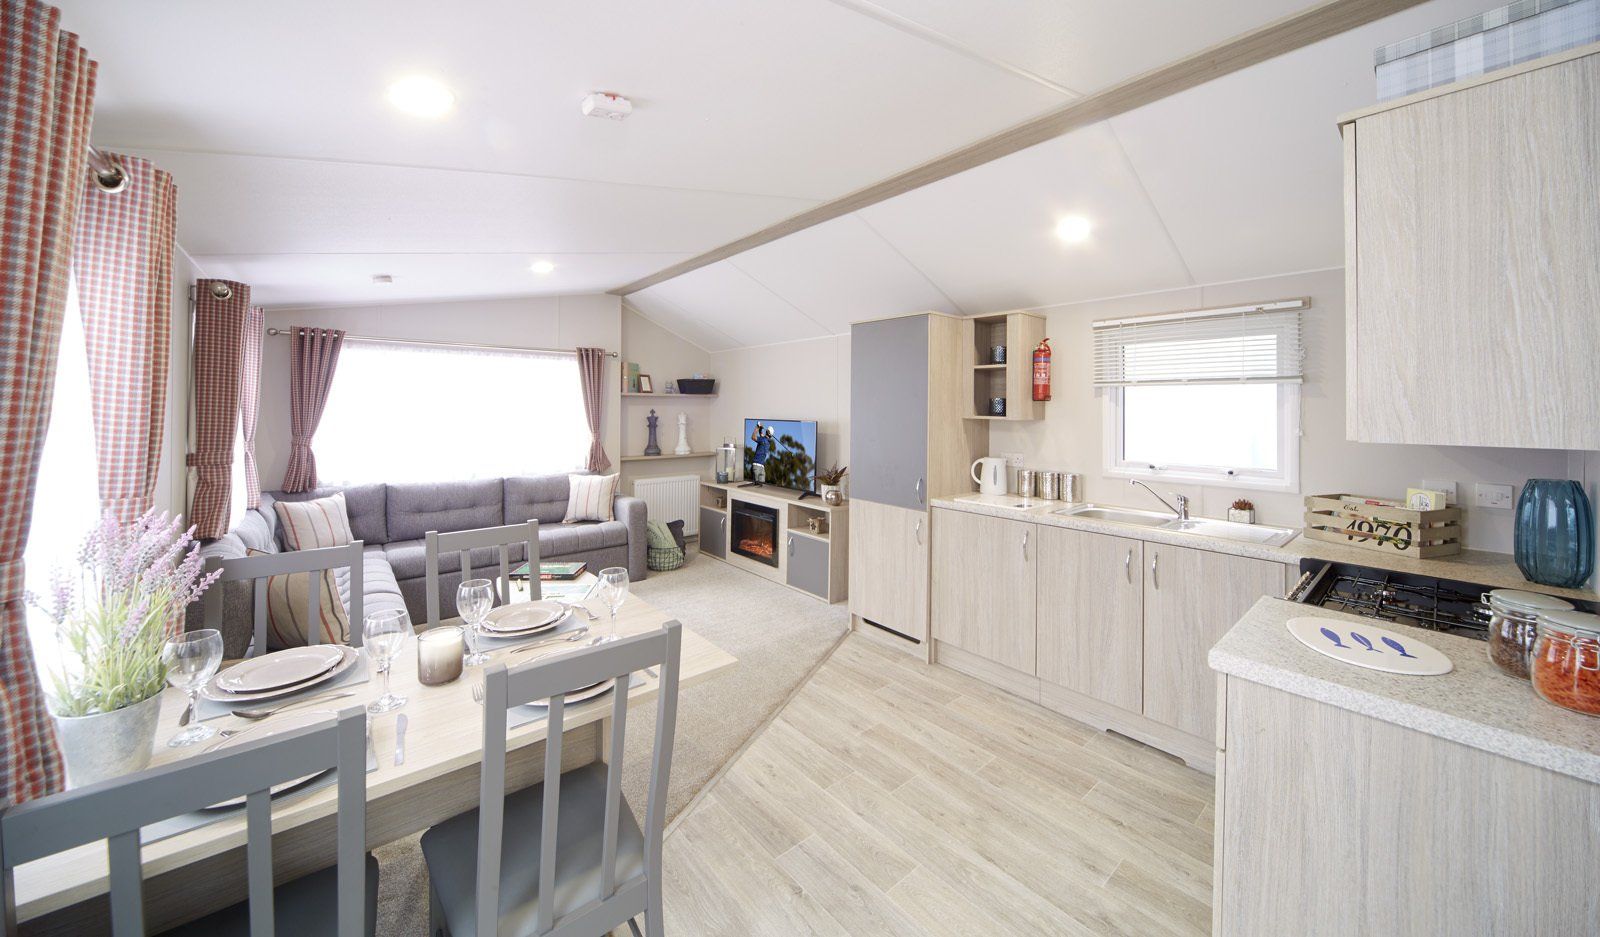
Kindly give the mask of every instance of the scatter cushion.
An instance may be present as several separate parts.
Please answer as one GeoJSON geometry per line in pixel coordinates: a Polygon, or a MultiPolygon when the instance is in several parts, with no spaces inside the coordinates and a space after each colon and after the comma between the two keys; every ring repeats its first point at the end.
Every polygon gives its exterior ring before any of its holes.
{"type": "Polygon", "coordinates": [[[290,550],[303,550],[347,545],[353,541],[344,492],[339,492],[329,497],[297,502],[275,500],[274,507],[281,527],[284,546],[290,550]]]}
{"type": "Polygon", "coordinates": [[[685,521],[679,519],[667,522],[667,527],[673,538],[676,547],[681,550],[686,549],[686,536],[684,532],[685,521]]]}
{"type": "Polygon", "coordinates": [[[582,521],[600,521],[605,522],[614,520],[613,503],[619,475],[614,474],[606,476],[586,475],[569,475],[569,496],[566,515],[562,523],[572,523],[582,521]]]}
{"type": "MultiPolygon", "coordinates": [[[[282,574],[266,578],[268,650],[304,646],[310,643],[310,628],[307,619],[307,588],[317,588],[317,643],[349,644],[350,640],[350,621],[338,587],[336,569],[308,573],[282,574]]],[[[266,555],[260,551],[250,550],[249,555],[266,555]]]]}

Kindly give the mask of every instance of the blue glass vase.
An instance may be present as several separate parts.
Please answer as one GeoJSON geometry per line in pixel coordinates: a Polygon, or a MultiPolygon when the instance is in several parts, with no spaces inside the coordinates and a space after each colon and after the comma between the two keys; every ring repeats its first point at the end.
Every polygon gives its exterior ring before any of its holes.
{"type": "Polygon", "coordinates": [[[1517,503],[1515,519],[1514,550],[1516,564],[1526,578],[1533,582],[1560,587],[1577,588],[1583,586],[1595,569],[1595,518],[1591,503],[1580,483],[1571,480],[1530,479],[1523,487],[1517,503]]]}

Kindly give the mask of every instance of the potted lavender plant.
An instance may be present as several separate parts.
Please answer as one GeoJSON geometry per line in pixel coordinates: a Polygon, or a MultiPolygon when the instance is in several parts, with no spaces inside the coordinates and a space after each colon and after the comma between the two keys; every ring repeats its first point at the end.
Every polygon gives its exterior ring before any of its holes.
{"type": "Polygon", "coordinates": [[[166,641],[181,630],[184,609],[211,585],[217,574],[201,577],[202,561],[191,529],[180,531],[180,520],[152,510],[130,524],[120,524],[109,512],[85,539],[78,556],[78,581],[66,570],[56,569],[48,607],[35,596],[28,598],[55,622],[63,660],[49,676],[48,697],[72,788],[145,768],[150,762],[166,674],[161,652],[166,641]]]}

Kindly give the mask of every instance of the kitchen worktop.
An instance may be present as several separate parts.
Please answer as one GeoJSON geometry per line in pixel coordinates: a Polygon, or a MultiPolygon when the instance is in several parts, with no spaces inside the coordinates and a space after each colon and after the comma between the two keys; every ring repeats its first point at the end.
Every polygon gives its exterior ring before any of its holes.
{"type": "Polygon", "coordinates": [[[931,506],[1191,548],[1293,565],[1304,557],[1474,583],[1494,588],[1513,588],[1588,601],[1600,601],[1600,596],[1594,590],[1568,589],[1529,582],[1522,575],[1510,554],[1465,549],[1457,555],[1428,559],[1408,558],[1299,537],[1281,546],[1241,542],[1195,533],[1129,525],[1108,521],[1051,513],[1071,505],[1067,502],[1033,499],[1029,508],[1010,507],[1026,500],[1016,495],[997,496],[975,494],[931,499],[931,506]]]}
{"type": "Polygon", "coordinates": [[[1373,620],[1273,598],[1261,598],[1209,652],[1208,662],[1215,671],[1600,785],[1600,719],[1568,711],[1539,699],[1529,683],[1500,673],[1488,660],[1485,642],[1384,622],[1382,626],[1438,649],[1453,661],[1454,671],[1441,676],[1414,676],[1390,674],[1342,663],[1304,646],[1286,630],[1286,622],[1295,617],[1320,617],[1351,624],[1372,625],[1373,620]]]}

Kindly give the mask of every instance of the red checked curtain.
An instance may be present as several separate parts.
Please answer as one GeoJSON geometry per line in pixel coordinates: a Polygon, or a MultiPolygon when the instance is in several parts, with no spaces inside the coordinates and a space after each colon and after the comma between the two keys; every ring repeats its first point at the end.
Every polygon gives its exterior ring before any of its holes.
{"type": "Polygon", "coordinates": [[[28,535],[39,461],[48,424],[78,204],[83,191],[96,68],[73,34],[59,31],[59,10],[32,0],[8,0],[0,5],[0,157],[0,393],[0,806],[26,801],[61,789],[63,778],[61,760],[39,685],[25,624],[23,552],[28,535]]]}
{"type": "Polygon", "coordinates": [[[294,331],[291,376],[291,453],[282,486],[284,492],[303,492],[316,487],[318,482],[315,458],[311,444],[326,405],[345,334],[343,330],[296,327],[294,331]]]}
{"type": "Polygon", "coordinates": [[[141,158],[104,154],[121,167],[128,182],[121,192],[107,192],[86,172],[74,246],[73,266],[87,347],[101,508],[127,524],[151,508],[161,452],[167,397],[176,192],[171,176],[141,158]]]}
{"type": "Polygon", "coordinates": [[[254,509],[260,505],[261,488],[256,453],[256,439],[259,411],[259,395],[264,327],[264,309],[252,306],[248,310],[242,332],[239,402],[241,423],[242,455],[246,488],[244,506],[254,509]]]}
{"type": "Polygon", "coordinates": [[[191,499],[190,520],[201,539],[214,539],[227,533],[230,517],[233,446],[240,413],[239,399],[243,353],[243,331],[250,307],[250,288],[245,284],[226,280],[202,279],[196,282],[196,307],[194,329],[194,449],[188,461],[195,470],[195,488],[191,499]]]}

